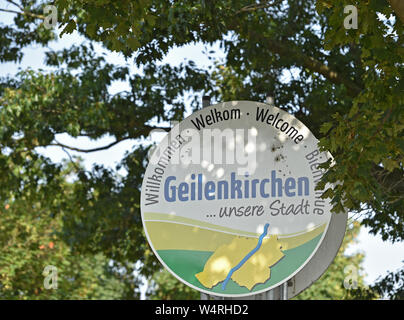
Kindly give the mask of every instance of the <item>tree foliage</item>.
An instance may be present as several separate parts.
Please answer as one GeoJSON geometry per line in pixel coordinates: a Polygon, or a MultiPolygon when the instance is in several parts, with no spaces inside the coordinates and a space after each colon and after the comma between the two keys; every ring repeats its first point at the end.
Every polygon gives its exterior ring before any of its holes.
{"type": "Polygon", "coordinates": [[[85,254],[72,250],[70,245],[61,239],[59,235],[63,227],[63,216],[71,211],[67,204],[73,195],[72,185],[65,181],[67,170],[60,171],[57,175],[53,172],[53,182],[46,181],[41,167],[43,158],[25,160],[30,163],[30,173],[34,176],[28,176],[22,165],[8,168],[14,176],[22,173],[21,178],[25,179],[26,186],[17,193],[10,195],[7,202],[0,211],[0,240],[1,248],[0,271],[0,299],[116,299],[135,296],[135,280],[125,278],[103,253],[85,254]],[[57,279],[50,281],[57,283],[57,288],[45,288],[44,282],[49,274],[44,271],[47,266],[53,266],[57,268],[57,279]]]}
{"type": "MultiPolygon", "coordinates": [[[[32,297],[30,281],[22,270],[32,262],[38,285],[41,263],[76,262],[79,270],[88,270],[87,284],[92,281],[89,265],[100,258],[106,269],[101,272],[120,291],[116,278],[128,288],[121,296],[136,298],[141,279],[153,276],[161,267],[154,257],[143,234],[139,208],[140,187],[147,160],[148,146],[142,143],[153,129],[168,129],[166,123],[183,118],[186,111],[184,97],[190,91],[196,97],[190,102],[193,109],[202,107],[197,94],[209,94],[215,101],[244,100],[263,101],[269,95],[274,98],[275,105],[293,114],[308,126],[321,141],[321,146],[333,154],[336,162],[323,164],[328,171],[319,187],[324,187],[326,182],[336,182],[335,188],[324,190],[324,196],[332,200],[335,211],[347,210],[362,213],[364,225],[387,241],[402,241],[404,236],[404,177],[403,158],[404,152],[403,61],[403,31],[402,12],[396,1],[376,0],[273,0],[169,1],[55,0],[62,34],[76,31],[87,39],[87,44],[78,44],[60,51],[47,51],[45,62],[50,71],[21,70],[18,74],[0,79],[0,205],[9,207],[2,216],[1,246],[8,253],[0,258],[1,293],[8,297],[32,297]],[[125,139],[137,142],[127,153],[115,170],[96,165],[88,172],[74,158],[64,163],[54,163],[40,152],[45,147],[60,148],[66,152],[77,151],[84,154],[108,149],[125,139]],[[174,67],[159,62],[172,48],[200,41],[207,45],[219,42],[227,58],[216,62],[212,70],[201,69],[192,59],[174,67]],[[94,140],[108,135],[116,140],[105,147],[86,149],[60,143],[57,136],[64,133],[74,137],[85,136],[94,140]],[[93,43],[102,44],[106,49],[122,53],[128,60],[128,66],[113,65],[94,51],[93,43]],[[349,4],[358,7],[358,29],[344,29],[344,7],[349,4]],[[116,81],[126,81],[130,89],[111,96],[109,86],[116,81]],[[129,72],[131,61],[140,68],[138,72],[129,72]],[[121,168],[128,172],[124,177],[117,173],[121,168]],[[77,263],[78,256],[88,259],[77,263]],[[106,267],[114,263],[112,272],[106,267]]],[[[20,62],[25,49],[33,44],[45,47],[57,36],[56,30],[45,28],[43,9],[47,2],[31,0],[9,1],[0,4],[0,14],[13,15],[13,24],[0,23],[0,62],[20,62]]],[[[78,296],[95,297],[90,293],[82,293],[77,281],[78,296]]],[[[66,279],[73,277],[66,266],[66,279]]]]}
{"type": "MultiPolygon", "coordinates": [[[[359,223],[356,222],[348,227],[344,240],[334,260],[325,273],[310,287],[298,295],[295,299],[300,300],[337,300],[357,298],[358,297],[353,294],[359,290],[368,290],[364,282],[365,271],[362,266],[362,264],[364,257],[363,253],[357,252],[350,254],[347,253],[347,249],[356,243],[360,228],[359,223]]],[[[367,298],[377,298],[378,296],[374,292],[373,296],[368,295],[367,298]]]]}

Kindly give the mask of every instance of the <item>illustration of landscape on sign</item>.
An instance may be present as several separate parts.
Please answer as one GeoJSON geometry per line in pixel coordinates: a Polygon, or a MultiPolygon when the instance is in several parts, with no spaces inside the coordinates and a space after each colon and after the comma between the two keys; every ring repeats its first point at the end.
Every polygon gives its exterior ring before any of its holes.
{"type": "Polygon", "coordinates": [[[175,215],[147,212],[144,217],[148,232],[152,236],[155,249],[168,268],[180,278],[192,285],[205,291],[221,294],[247,294],[264,290],[277,284],[288,278],[300,268],[311,255],[316,248],[322,237],[326,224],[321,225],[292,234],[275,235],[269,233],[271,226],[270,222],[266,223],[263,232],[259,234],[234,229],[175,215]]]}

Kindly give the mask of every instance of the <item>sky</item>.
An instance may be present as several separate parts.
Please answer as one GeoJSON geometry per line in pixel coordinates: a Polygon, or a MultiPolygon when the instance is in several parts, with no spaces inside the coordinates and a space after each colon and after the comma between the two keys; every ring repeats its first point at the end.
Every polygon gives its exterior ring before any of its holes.
{"type": "MultiPolygon", "coordinates": [[[[349,253],[363,252],[365,256],[363,264],[366,283],[371,284],[380,276],[384,275],[389,271],[394,271],[404,264],[404,242],[393,244],[389,242],[383,242],[380,236],[372,236],[367,229],[362,227],[357,243],[348,248],[349,253]]],[[[90,169],[93,163],[102,164],[112,168],[121,160],[125,152],[130,151],[136,141],[124,141],[107,150],[88,154],[79,154],[71,151],[71,155],[80,155],[84,160],[85,166],[90,169]]],[[[21,63],[0,63],[0,77],[8,74],[13,75],[20,69],[30,68],[35,70],[46,69],[44,62],[44,52],[47,50],[39,46],[33,46],[24,50],[25,55],[21,63]]],[[[213,63],[203,54],[204,44],[194,44],[172,49],[161,62],[177,65],[185,59],[192,59],[199,67],[207,67],[213,63]]],[[[86,149],[103,146],[115,140],[111,137],[104,137],[96,141],[91,141],[87,138],[73,138],[65,134],[57,136],[58,141],[64,144],[86,149]]],[[[83,39],[74,32],[72,35],[65,35],[57,41],[50,44],[49,49],[58,50],[82,43],[83,39]]],[[[131,72],[138,72],[132,61],[126,61],[121,54],[108,52],[98,45],[94,45],[97,52],[106,54],[106,60],[111,63],[124,65],[129,64],[131,72]]],[[[55,162],[67,157],[62,149],[55,147],[40,148],[40,152],[49,157],[55,162]]],[[[114,93],[127,90],[129,86],[125,83],[118,82],[111,85],[110,92],[114,93]]],[[[214,59],[224,59],[224,54],[217,43],[208,49],[215,50],[214,59]]],[[[0,23],[9,23],[12,18],[12,14],[0,12],[0,23]]],[[[151,136],[149,142],[161,140],[162,135],[151,136]]],[[[7,4],[0,0],[0,8],[5,8],[7,4]]]]}

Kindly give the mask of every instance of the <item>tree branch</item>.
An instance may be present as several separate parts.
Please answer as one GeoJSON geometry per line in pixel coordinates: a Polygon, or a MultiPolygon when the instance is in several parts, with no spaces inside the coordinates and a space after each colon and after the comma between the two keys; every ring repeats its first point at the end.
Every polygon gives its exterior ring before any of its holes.
{"type": "MultiPolygon", "coordinates": [[[[101,151],[106,150],[123,141],[131,139],[135,139],[138,137],[132,136],[128,136],[121,138],[105,146],[89,149],[83,149],[70,146],[61,143],[55,140],[57,142],[49,144],[48,146],[55,146],[67,149],[78,152],[85,153],[89,153],[101,151]]],[[[168,131],[171,129],[167,127],[153,127],[145,125],[141,130],[140,129],[139,136],[145,136],[149,135],[152,130],[161,130],[168,131]]],[[[47,146],[42,146],[45,147],[47,146]]]]}
{"type": "Polygon", "coordinates": [[[0,8],[0,11],[4,12],[17,14],[31,17],[36,18],[43,20],[46,18],[44,15],[39,15],[31,12],[25,11],[18,11],[7,9],[0,8]]]}
{"type": "MultiPolygon", "coordinates": [[[[356,97],[361,92],[363,88],[355,82],[339,73],[331,67],[318,60],[303,53],[295,49],[294,44],[289,41],[284,41],[280,42],[264,36],[251,28],[249,28],[248,35],[248,40],[265,45],[270,51],[285,57],[292,57],[296,64],[300,66],[308,69],[316,73],[320,74],[333,83],[339,85],[343,84],[347,89],[349,96],[356,97]]],[[[259,9],[268,7],[274,3],[267,1],[249,5],[240,9],[236,13],[252,11],[259,9]]],[[[234,21],[229,23],[229,29],[239,32],[240,26],[234,21]]],[[[388,0],[392,2],[396,0],[388,0]]],[[[398,0],[403,2],[404,0],[398,0]]]]}
{"type": "Polygon", "coordinates": [[[357,96],[363,89],[353,81],[345,77],[334,70],[330,67],[312,57],[308,56],[301,52],[297,52],[293,47],[293,44],[286,42],[281,43],[268,38],[262,36],[251,30],[250,35],[251,35],[250,39],[253,41],[259,41],[259,43],[265,44],[268,49],[274,53],[284,56],[294,57],[293,58],[297,64],[310,70],[314,72],[322,75],[333,83],[338,85],[342,84],[347,88],[349,96],[353,97],[357,96]]]}
{"type": "Polygon", "coordinates": [[[246,6],[242,8],[235,13],[236,15],[242,13],[242,12],[246,12],[255,11],[260,9],[264,9],[272,5],[273,4],[269,2],[271,1],[264,1],[266,2],[257,3],[249,5],[246,6]]]}
{"type": "Polygon", "coordinates": [[[68,149],[74,151],[85,153],[89,153],[94,152],[106,150],[119,143],[125,140],[130,139],[132,138],[128,137],[124,137],[126,138],[119,139],[105,146],[96,148],[88,149],[83,149],[69,146],[58,142],[54,143],[49,144],[49,146],[57,146],[62,148],[63,149],[68,149]]]}
{"type": "Polygon", "coordinates": [[[404,196],[404,178],[402,170],[398,169],[395,169],[391,172],[387,171],[386,169],[381,167],[377,165],[376,164],[373,168],[372,174],[375,179],[382,185],[385,190],[388,190],[393,189],[395,193],[399,194],[404,196]]]}

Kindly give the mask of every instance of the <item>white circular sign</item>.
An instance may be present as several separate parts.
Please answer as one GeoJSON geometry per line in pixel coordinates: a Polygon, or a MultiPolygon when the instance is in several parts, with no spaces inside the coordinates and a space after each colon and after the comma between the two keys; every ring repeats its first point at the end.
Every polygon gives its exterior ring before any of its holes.
{"type": "Polygon", "coordinates": [[[304,124],[288,113],[267,104],[245,101],[233,101],[210,106],[194,113],[173,128],[153,152],[143,180],[141,199],[142,220],[149,243],[161,263],[177,278],[191,287],[208,294],[223,296],[244,296],[264,292],[282,284],[300,271],[311,259],[323,240],[331,219],[331,203],[321,198],[322,191],[315,190],[316,183],[324,173],[318,165],[331,158],[330,154],[318,151],[318,141],[304,124]]]}

